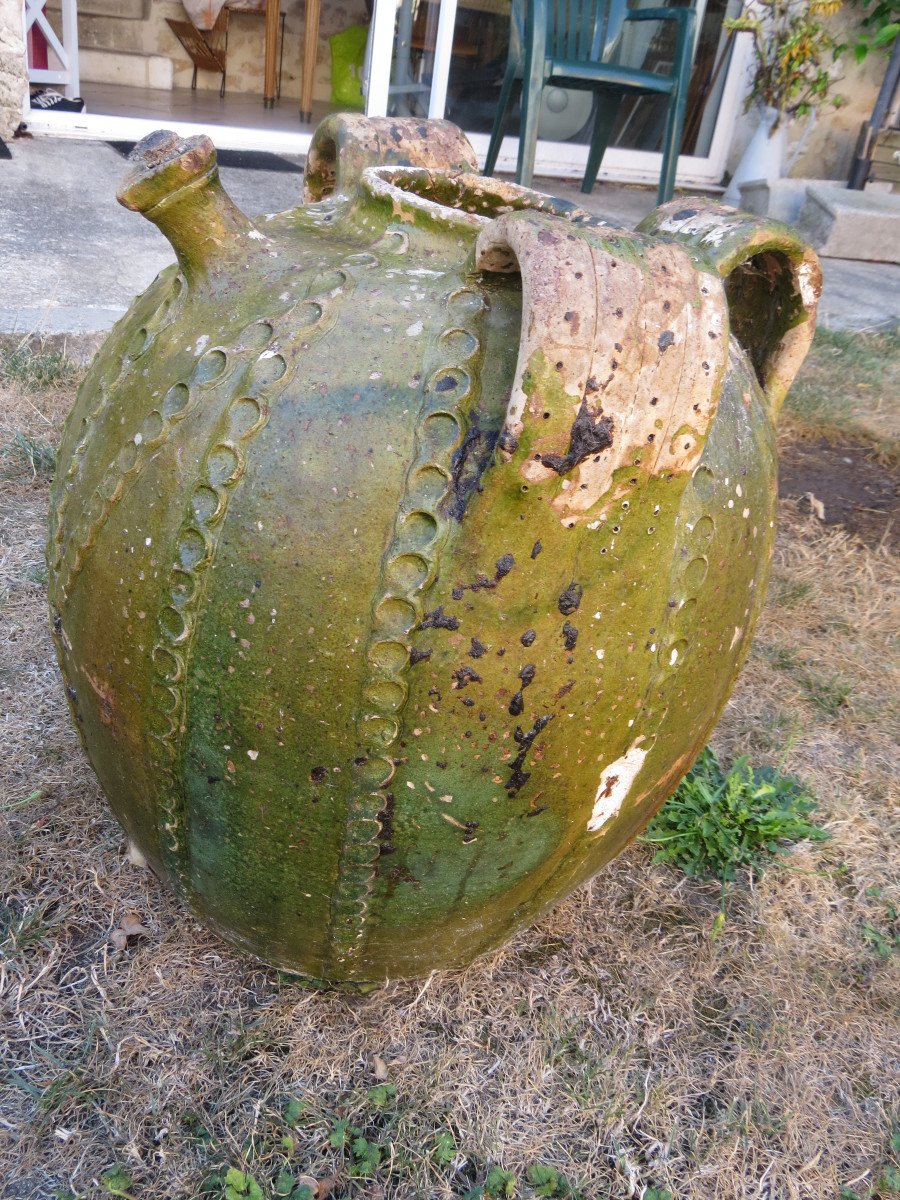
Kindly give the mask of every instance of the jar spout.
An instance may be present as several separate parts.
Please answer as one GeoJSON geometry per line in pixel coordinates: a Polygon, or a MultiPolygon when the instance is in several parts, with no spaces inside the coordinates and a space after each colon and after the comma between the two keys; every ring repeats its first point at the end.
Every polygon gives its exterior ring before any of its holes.
{"type": "Polygon", "coordinates": [[[169,130],[158,130],[144,137],[134,148],[128,158],[129,169],[117,192],[117,199],[124,207],[139,212],[156,225],[170,242],[190,285],[202,285],[212,277],[225,273],[250,252],[248,236],[256,232],[253,224],[228,196],[219,179],[215,146],[206,135],[184,138],[169,130]]]}

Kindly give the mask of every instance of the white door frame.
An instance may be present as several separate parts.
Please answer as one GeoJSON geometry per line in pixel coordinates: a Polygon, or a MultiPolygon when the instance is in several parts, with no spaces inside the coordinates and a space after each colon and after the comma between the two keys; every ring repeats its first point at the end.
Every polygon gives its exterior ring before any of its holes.
{"type": "Polygon", "coordinates": [[[23,24],[26,46],[30,29],[36,25],[44,37],[50,50],[59,61],[61,69],[28,68],[29,82],[34,83],[63,85],[67,96],[72,99],[78,96],[80,88],[77,17],[77,0],[61,0],[62,30],[62,43],[44,13],[46,0],[24,0],[23,13],[23,24]]]}
{"type": "Polygon", "coordinates": [[[440,4],[434,58],[432,84],[428,116],[432,119],[443,119],[445,114],[447,90],[457,10],[457,0],[441,0],[440,4]]]}
{"type": "MultiPolygon", "coordinates": [[[[682,155],[679,159],[676,181],[679,186],[716,187],[720,182],[740,105],[751,51],[750,39],[739,36],[735,39],[717,115],[709,154],[705,156],[682,155]]],[[[371,37],[370,72],[366,96],[366,114],[371,116],[387,115],[395,23],[398,0],[375,0],[371,37]]],[[[430,118],[444,117],[457,0],[440,0],[439,19],[429,112],[430,118]]],[[[599,178],[632,183],[658,183],[662,162],[662,153],[610,147],[605,154],[599,178]]],[[[538,140],[534,172],[538,175],[569,178],[583,176],[587,163],[588,145],[538,140]]],[[[519,139],[507,136],[502,143],[497,163],[499,172],[515,173],[519,139]]],[[[487,154],[489,134],[465,132],[482,162],[487,154]]]]}

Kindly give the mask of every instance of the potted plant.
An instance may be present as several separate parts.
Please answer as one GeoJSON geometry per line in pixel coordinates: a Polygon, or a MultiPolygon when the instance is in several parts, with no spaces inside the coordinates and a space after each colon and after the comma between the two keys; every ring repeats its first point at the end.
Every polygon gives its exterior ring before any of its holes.
{"type": "Polygon", "coordinates": [[[843,99],[832,92],[831,65],[845,47],[836,41],[826,24],[827,19],[841,8],[841,0],[752,0],[741,18],[725,20],[725,26],[732,32],[752,33],[755,63],[745,107],[759,109],[760,122],[732,178],[724,197],[727,203],[739,203],[741,183],[764,179],[771,184],[783,174],[785,156],[787,123],[795,116],[813,115],[822,105],[839,106],[843,99]]]}

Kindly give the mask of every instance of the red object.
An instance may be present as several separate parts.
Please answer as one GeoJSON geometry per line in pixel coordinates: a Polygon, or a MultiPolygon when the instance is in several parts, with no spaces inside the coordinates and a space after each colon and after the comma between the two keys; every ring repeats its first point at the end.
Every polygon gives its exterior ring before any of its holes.
{"type": "Polygon", "coordinates": [[[35,22],[28,31],[27,52],[28,66],[33,69],[48,70],[48,48],[46,38],[41,30],[35,22]]]}

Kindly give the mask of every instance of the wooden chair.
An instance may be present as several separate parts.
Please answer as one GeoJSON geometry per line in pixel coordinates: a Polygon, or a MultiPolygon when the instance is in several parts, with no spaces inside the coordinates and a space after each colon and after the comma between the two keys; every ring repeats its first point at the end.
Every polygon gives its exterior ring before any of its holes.
{"type": "Polygon", "coordinates": [[[693,7],[628,9],[626,0],[514,0],[509,53],[485,166],[485,174],[492,175],[503,137],[515,87],[521,87],[521,114],[516,180],[529,187],[533,177],[541,96],[544,86],[591,90],[595,95],[594,125],[582,191],[588,194],[593,188],[622,99],[627,95],[663,95],[669,97],[658,198],[660,204],[672,196],[683,125],[691,65],[695,16],[693,7]],[[616,61],[625,24],[634,21],[663,21],[675,23],[675,46],[671,74],[662,74],[621,65],[616,61]]]}

